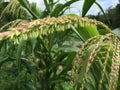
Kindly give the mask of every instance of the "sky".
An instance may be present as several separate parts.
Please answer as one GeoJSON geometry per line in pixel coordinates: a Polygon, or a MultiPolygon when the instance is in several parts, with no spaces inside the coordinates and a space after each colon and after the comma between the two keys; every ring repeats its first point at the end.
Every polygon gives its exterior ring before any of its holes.
{"type": "MultiPolygon", "coordinates": [[[[81,15],[82,8],[84,1],[85,0],[81,0],[71,5],[71,9],[66,11],[66,13],[74,13],[78,15],[81,15]]],[[[96,0],[102,7],[104,10],[105,11],[110,7],[115,7],[119,0],[96,0]]],[[[93,15],[97,15],[100,10],[101,9],[97,8],[99,7],[94,4],[90,9],[87,14],[87,15],[92,14],[93,15]]],[[[31,2],[36,2],[38,7],[42,8],[40,9],[42,10],[46,9],[45,8],[43,1],[44,0],[28,0],[31,2]]],[[[60,0],[61,3],[64,3],[66,1],[64,0],[60,0]]]]}

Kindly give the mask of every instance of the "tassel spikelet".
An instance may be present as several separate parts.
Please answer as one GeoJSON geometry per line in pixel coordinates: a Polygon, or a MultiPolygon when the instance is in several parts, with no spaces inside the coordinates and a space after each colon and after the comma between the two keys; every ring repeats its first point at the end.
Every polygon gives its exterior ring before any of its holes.
{"type": "Polygon", "coordinates": [[[27,23],[28,23],[28,21],[20,19],[18,19],[13,21],[12,21],[6,24],[0,28],[0,32],[5,31],[10,27],[13,28],[11,27],[15,27],[22,24],[27,23]]]}
{"type": "Polygon", "coordinates": [[[104,79],[106,68],[106,64],[107,66],[108,59],[110,55],[111,45],[111,41],[109,40],[108,44],[107,48],[108,46],[108,51],[104,53],[107,55],[104,57],[103,56],[104,61],[101,72],[101,77],[99,81],[98,90],[102,90],[102,84],[104,79]]]}
{"type": "MultiPolygon", "coordinates": [[[[82,46],[78,53],[77,54],[74,60],[73,61],[72,78],[72,82],[71,82],[73,85],[74,90],[79,90],[77,89],[84,90],[86,82],[86,81],[89,77],[90,80],[90,76],[87,75],[89,75],[89,71],[91,67],[91,65],[97,61],[97,58],[103,58],[103,59],[102,63],[103,62],[101,71],[99,79],[100,80],[95,83],[99,82],[98,83],[98,87],[97,88],[96,86],[97,90],[103,90],[102,87],[103,87],[102,84],[105,83],[104,80],[107,64],[108,60],[111,58],[112,60],[111,70],[109,74],[110,78],[108,83],[107,84],[109,87],[109,90],[116,90],[118,77],[119,75],[119,50],[120,50],[118,38],[113,34],[109,34],[105,35],[102,35],[96,36],[87,40],[82,46]],[[103,50],[107,50],[103,52],[104,53],[103,57],[100,57],[99,55],[103,50]],[[110,52],[113,50],[112,55],[113,56],[110,56],[110,52]],[[114,48],[114,51],[113,49],[114,48]]],[[[94,77],[94,74],[93,75],[94,77]]],[[[106,78],[105,79],[106,81],[106,78]]],[[[106,89],[107,90],[108,88],[106,89]]]]}
{"type": "Polygon", "coordinates": [[[100,44],[103,39],[103,37],[101,37],[99,42],[94,45],[94,48],[90,54],[90,56],[89,56],[87,64],[86,64],[84,76],[82,80],[82,82],[83,82],[81,86],[81,90],[84,90],[85,78],[87,77],[87,73],[90,68],[91,65],[94,59],[94,58],[100,50],[101,49],[101,45],[100,44]]]}
{"type": "Polygon", "coordinates": [[[82,71],[82,68],[84,65],[83,64],[85,61],[83,59],[84,54],[87,49],[87,47],[93,43],[94,42],[96,42],[96,39],[94,38],[99,38],[97,39],[101,38],[99,36],[95,37],[97,36],[93,37],[92,39],[88,39],[82,46],[78,53],[76,55],[75,59],[73,61],[73,68],[72,73],[73,79],[72,84],[75,90],[76,90],[77,90],[76,84],[79,83],[79,84],[82,83],[82,79],[84,75],[82,75],[84,73],[85,73],[85,69],[83,71],[84,71],[83,73],[82,71]],[[81,72],[82,72],[80,76],[79,73],[80,75],[80,73],[78,72],[81,72]],[[75,89],[75,88],[76,88],[76,89],[75,89]]]}
{"type": "Polygon", "coordinates": [[[114,47],[112,59],[111,71],[110,74],[109,85],[109,89],[107,90],[116,90],[117,86],[117,83],[119,75],[119,69],[120,61],[119,63],[120,53],[120,46],[119,48],[120,44],[119,40],[115,37],[113,37],[114,39],[114,45],[115,43],[114,47]]]}
{"type": "MultiPolygon", "coordinates": [[[[74,80],[73,78],[73,83],[79,82],[79,84],[82,83],[81,88],[80,90],[83,90],[84,88],[85,80],[84,79],[86,78],[83,78],[87,76],[84,74],[87,74],[87,70],[88,72],[87,68],[88,70],[87,63],[89,64],[91,64],[86,61],[82,59],[85,57],[85,53],[89,46],[93,44],[95,41],[96,43],[96,39],[95,38],[98,38],[99,41],[101,38],[102,37],[98,36],[96,37],[95,35],[95,37],[91,39],[87,39],[89,40],[87,41],[83,44],[81,49],[80,50],[77,54],[74,60],[73,61],[73,68],[72,73],[74,80]],[[78,75],[82,72],[83,75],[78,75]]],[[[92,54],[90,55],[96,54],[95,53],[95,51],[98,47],[98,44],[96,44],[97,48],[93,50],[92,54]]],[[[89,56],[91,57],[93,56],[89,56]]],[[[91,58],[90,59],[91,61],[91,58]]]]}
{"type": "Polygon", "coordinates": [[[67,30],[71,28],[70,25],[72,24],[76,29],[79,26],[83,27],[88,26],[96,26],[98,24],[102,25],[101,27],[103,27],[109,34],[110,30],[103,24],[103,25],[100,23],[98,23],[98,21],[90,19],[84,18],[77,16],[64,16],[56,18],[54,17],[49,17],[42,19],[35,20],[31,22],[27,23],[23,23],[22,25],[12,28],[9,28],[8,31],[5,31],[10,34],[8,35],[3,35],[4,32],[1,32],[0,35],[0,39],[2,39],[4,37],[9,38],[7,39],[13,40],[14,37],[17,37],[19,42],[20,38],[22,39],[26,39],[25,40],[30,37],[42,37],[44,35],[48,35],[49,33],[53,33],[55,31],[62,31],[67,30]],[[23,35],[24,34],[26,35],[23,35]]]}

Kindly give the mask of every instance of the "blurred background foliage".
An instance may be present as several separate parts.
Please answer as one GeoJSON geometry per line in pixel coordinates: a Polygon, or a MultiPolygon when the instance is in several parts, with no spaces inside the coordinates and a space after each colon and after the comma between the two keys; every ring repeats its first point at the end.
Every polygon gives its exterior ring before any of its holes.
{"type": "MultiPolygon", "coordinates": [[[[101,21],[107,25],[112,29],[114,29],[120,27],[120,3],[118,3],[114,8],[110,7],[105,11],[106,17],[107,15],[108,20],[106,20],[106,19],[102,12],[100,12],[96,15],[87,15],[87,17],[101,21]],[[109,23],[108,21],[109,19],[109,23]]],[[[55,12],[51,12],[50,11],[47,6],[45,7],[47,7],[44,11],[42,11],[38,8],[36,7],[36,3],[31,3],[30,6],[33,12],[34,11],[37,15],[38,13],[38,16],[42,18],[43,17],[50,15],[48,14],[55,16],[53,15],[59,16],[60,14],[62,15],[69,7],[72,3],[75,3],[73,2],[70,2],[67,8],[66,6],[63,10],[65,11],[60,11],[60,10],[56,12],[57,8],[56,10],[54,9],[60,6],[62,6],[62,5],[56,2],[52,4],[55,4],[51,7],[50,6],[49,8],[51,8],[51,10],[55,12]],[[59,15],[55,13],[59,12],[59,15]]],[[[0,26],[1,26],[7,23],[16,19],[22,18],[23,19],[27,19],[31,20],[32,18],[32,16],[28,16],[30,17],[26,16],[26,18],[24,14],[20,14],[24,16],[16,16],[11,14],[11,12],[8,13],[8,12],[5,14],[4,15],[5,18],[0,19],[0,23],[1,21],[0,26]]],[[[7,5],[8,5],[9,1],[5,2],[5,0],[1,0],[0,3],[0,12],[2,15],[2,12],[7,5]]],[[[74,1],[76,2],[77,1],[79,0],[74,1]]],[[[27,4],[29,4],[28,2],[27,4]]]]}
{"type": "Polygon", "coordinates": [[[120,4],[119,2],[116,6],[116,7],[113,8],[109,7],[106,11],[105,13],[109,21],[109,24],[108,22],[105,18],[103,14],[100,12],[96,15],[88,15],[89,18],[95,19],[101,21],[107,25],[112,29],[114,29],[120,27],[120,4]]]}

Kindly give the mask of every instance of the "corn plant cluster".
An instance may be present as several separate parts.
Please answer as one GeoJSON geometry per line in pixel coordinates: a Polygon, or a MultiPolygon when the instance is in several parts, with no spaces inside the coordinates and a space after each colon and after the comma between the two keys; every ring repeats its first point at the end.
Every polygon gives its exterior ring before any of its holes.
{"type": "MultiPolygon", "coordinates": [[[[117,90],[118,79],[119,75],[119,69],[120,61],[119,63],[120,55],[120,44],[119,40],[115,35],[111,34],[105,34],[107,35],[102,35],[96,36],[92,38],[91,38],[84,43],[73,61],[73,65],[72,74],[73,79],[71,83],[73,84],[74,90],[79,90],[81,88],[80,90],[83,90],[85,89],[87,85],[85,84],[89,84],[92,89],[93,90],[117,90]],[[94,84],[97,83],[97,85],[94,84]],[[95,72],[96,70],[96,74],[95,72]]],[[[88,87],[87,89],[89,89],[88,87]]]]}
{"type": "MultiPolygon", "coordinates": [[[[16,66],[17,66],[17,86],[18,84],[17,90],[20,89],[20,83],[22,88],[22,86],[23,86],[21,82],[21,72],[23,72],[27,73],[29,77],[33,76],[37,83],[41,84],[37,86],[34,83],[34,87],[38,88],[38,90],[55,90],[56,86],[59,82],[60,83],[64,81],[71,81],[74,90],[78,90],[80,89],[82,90],[92,88],[89,90],[114,90],[119,87],[117,87],[117,82],[119,78],[119,53],[120,49],[119,44],[119,40],[115,35],[111,33],[111,31],[107,26],[100,22],[92,19],[84,18],[77,16],[73,15],[69,15],[67,16],[62,16],[57,18],[53,17],[47,17],[43,19],[39,19],[31,21],[31,22],[20,20],[11,22],[0,29],[0,50],[1,48],[0,57],[1,58],[0,67],[4,63],[8,61],[14,61],[16,66]],[[71,35],[72,35],[77,38],[84,43],[82,46],[78,45],[74,46],[78,48],[82,47],[81,48],[78,52],[74,50],[70,51],[71,49],[66,52],[63,50],[67,48],[61,49],[61,47],[67,42],[66,37],[71,37],[71,35]],[[70,74],[67,73],[72,70],[72,81],[70,74]],[[22,68],[22,63],[24,63],[26,68],[22,68]],[[73,65],[73,67],[71,67],[71,62],[73,65]],[[73,61],[74,56],[75,58],[73,61]],[[61,69],[58,68],[61,67],[61,69]],[[76,53],[76,57],[75,56],[76,53]]],[[[34,81],[33,79],[29,78],[25,81],[29,80],[34,81]]],[[[74,40],[76,39],[71,38],[74,40]]]]}

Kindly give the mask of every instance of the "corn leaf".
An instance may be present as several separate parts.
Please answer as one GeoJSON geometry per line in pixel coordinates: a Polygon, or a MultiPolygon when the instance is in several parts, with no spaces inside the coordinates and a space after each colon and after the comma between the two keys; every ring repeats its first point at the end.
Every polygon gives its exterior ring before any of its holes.
{"type": "Polygon", "coordinates": [[[96,0],[85,0],[84,3],[82,10],[82,16],[85,16],[88,11],[94,3],[96,0]]]}

